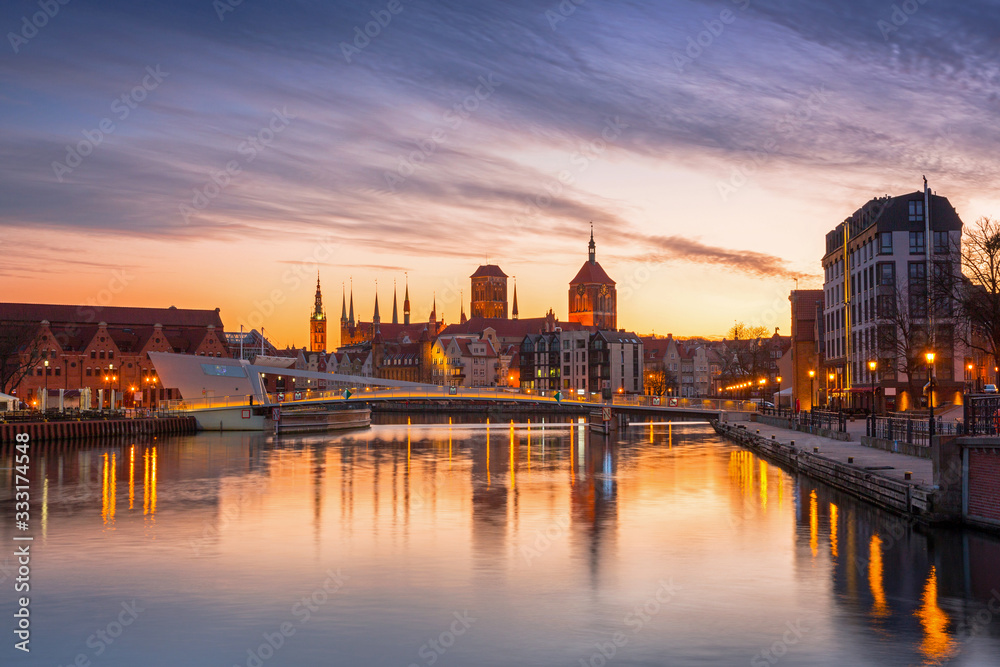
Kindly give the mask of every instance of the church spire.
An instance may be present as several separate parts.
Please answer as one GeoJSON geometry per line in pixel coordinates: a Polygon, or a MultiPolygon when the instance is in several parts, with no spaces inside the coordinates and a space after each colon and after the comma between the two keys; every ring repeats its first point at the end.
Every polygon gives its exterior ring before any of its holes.
{"type": "Polygon", "coordinates": [[[319,271],[317,271],[317,284],[315,296],[315,303],[313,317],[315,319],[324,319],[324,313],[322,305],[322,296],[321,292],[319,271]]]}
{"type": "Polygon", "coordinates": [[[436,324],[437,320],[436,305],[436,291],[433,298],[432,309],[430,316],[429,321],[436,324]]]}
{"type": "Polygon", "coordinates": [[[350,297],[349,326],[354,327],[355,323],[354,309],[353,298],[353,278],[350,279],[352,288],[351,290],[350,297]]]}
{"type": "Polygon", "coordinates": [[[342,284],[342,308],[341,323],[346,324],[348,320],[347,316],[346,293],[346,284],[342,284]]]}
{"type": "Polygon", "coordinates": [[[591,221],[591,234],[589,244],[589,262],[593,265],[596,261],[596,245],[594,239],[593,228],[593,224],[591,221]]]}
{"type": "Polygon", "coordinates": [[[467,322],[467,319],[464,310],[464,291],[460,291],[460,324],[463,324],[467,322]]]}
{"type": "Polygon", "coordinates": [[[397,297],[396,282],[394,278],[393,306],[392,311],[392,324],[398,324],[398,316],[397,297]]]}
{"type": "Polygon", "coordinates": [[[516,320],[519,314],[518,309],[517,297],[516,286],[516,275],[514,278],[513,302],[512,307],[512,318],[516,320]]]}
{"type": "Polygon", "coordinates": [[[409,326],[410,322],[410,312],[411,314],[410,301],[408,291],[408,274],[404,274],[406,282],[404,300],[403,308],[404,312],[404,324],[409,326]]]}
{"type": "Polygon", "coordinates": [[[377,288],[377,280],[375,286],[375,298],[373,319],[373,323],[377,330],[380,323],[380,318],[378,301],[377,288]]]}

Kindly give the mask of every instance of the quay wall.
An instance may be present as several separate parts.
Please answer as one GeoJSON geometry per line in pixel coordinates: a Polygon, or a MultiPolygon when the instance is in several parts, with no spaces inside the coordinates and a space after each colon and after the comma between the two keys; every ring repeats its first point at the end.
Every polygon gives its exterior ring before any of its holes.
{"type": "Polygon", "coordinates": [[[92,420],[74,420],[35,422],[12,422],[0,423],[0,444],[15,443],[17,433],[28,433],[31,442],[50,442],[114,436],[177,434],[188,434],[197,432],[197,424],[194,417],[178,416],[180,417],[92,420]]]}

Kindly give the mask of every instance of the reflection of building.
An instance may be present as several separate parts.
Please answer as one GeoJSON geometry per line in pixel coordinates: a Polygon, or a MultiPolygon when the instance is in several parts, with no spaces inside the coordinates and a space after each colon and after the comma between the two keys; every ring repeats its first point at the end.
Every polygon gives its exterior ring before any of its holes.
{"type": "Polygon", "coordinates": [[[617,296],[615,283],[596,260],[596,247],[592,230],[589,246],[588,260],[570,283],[569,294],[569,320],[588,326],[611,330],[617,329],[617,296]]]}
{"type": "Polygon", "coordinates": [[[618,447],[591,433],[585,428],[576,429],[577,443],[570,443],[571,518],[573,529],[572,536],[588,565],[592,586],[596,586],[602,560],[615,551],[614,539],[617,532],[617,465],[618,447]]]}
{"type": "Polygon", "coordinates": [[[325,352],[326,348],[327,321],[325,313],[322,306],[322,299],[319,275],[317,272],[317,289],[316,289],[314,310],[310,318],[310,350],[313,352],[325,352]]]}

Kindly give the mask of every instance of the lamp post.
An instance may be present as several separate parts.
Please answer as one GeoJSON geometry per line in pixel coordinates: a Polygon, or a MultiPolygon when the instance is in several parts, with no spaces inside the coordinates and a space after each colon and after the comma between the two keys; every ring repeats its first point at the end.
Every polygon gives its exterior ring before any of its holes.
{"type": "Polygon", "coordinates": [[[876,429],[876,405],[875,382],[876,377],[877,361],[873,360],[868,360],[868,367],[870,372],[871,392],[871,407],[869,436],[874,438],[876,429]]]}
{"type": "Polygon", "coordinates": [[[42,411],[45,412],[47,411],[48,395],[48,385],[49,365],[49,361],[47,358],[44,362],[45,387],[43,399],[41,403],[42,411]]]}
{"type": "MultiPolygon", "coordinates": [[[[776,406],[778,410],[779,416],[781,412],[781,384],[782,378],[779,374],[776,378],[777,390],[777,397],[778,401],[776,406]]],[[[790,409],[791,411],[791,404],[790,409]]]]}
{"type": "Polygon", "coordinates": [[[808,373],[810,380],[810,412],[812,412],[814,405],[815,401],[814,384],[816,372],[811,368],[808,373]]]}
{"type": "Polygon", "coordinates": [[[974,367],[972,363],[968,363],[966,369],[966,393],[973,393],[973,382],[971,381],[973,374],[973,369],[974,367]]]}
{"type": "Polygon", "coordinates": [[[835,386],[835,381],[836,377],[835,373],[831,372],[828,375],[827,393],[828,403],[830,408],[832,409],[833,405],[832,393],[830,387],[831,383],[835,386]]]}
{"type": "Polygon", "coordinates": [[[928,351],[925,356],[928,368],[928,392],[929,424],[928,430],[929,440],[929,444],[933,447],[933,439],[935,435],[934,408],[934,379],[933,375],[935,355],[933,351],[928,351]]]}

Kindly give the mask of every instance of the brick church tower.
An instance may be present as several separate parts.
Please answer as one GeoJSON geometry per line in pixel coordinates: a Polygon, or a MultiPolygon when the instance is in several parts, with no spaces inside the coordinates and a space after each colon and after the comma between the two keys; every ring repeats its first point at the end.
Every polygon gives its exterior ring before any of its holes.
{"type": "Polygon", "coordinates": [[[317,287],[315,295],[315,302],[314,311],[310,318],[310,351],[315,352],[325,352],[327,343],[326,334],[327,321],[325,312],[323,311],[319,272],[317,272],[317,287]]]}
{"type": "Polygon", "coordinates": [[[589,245],[589,257],[569,286],[569,321],[581,323],[586,326],[595,326],[605,330],[617,330],[617,296],[615,283],[596,260],[596,248],[592,227],[589,245]]]}

